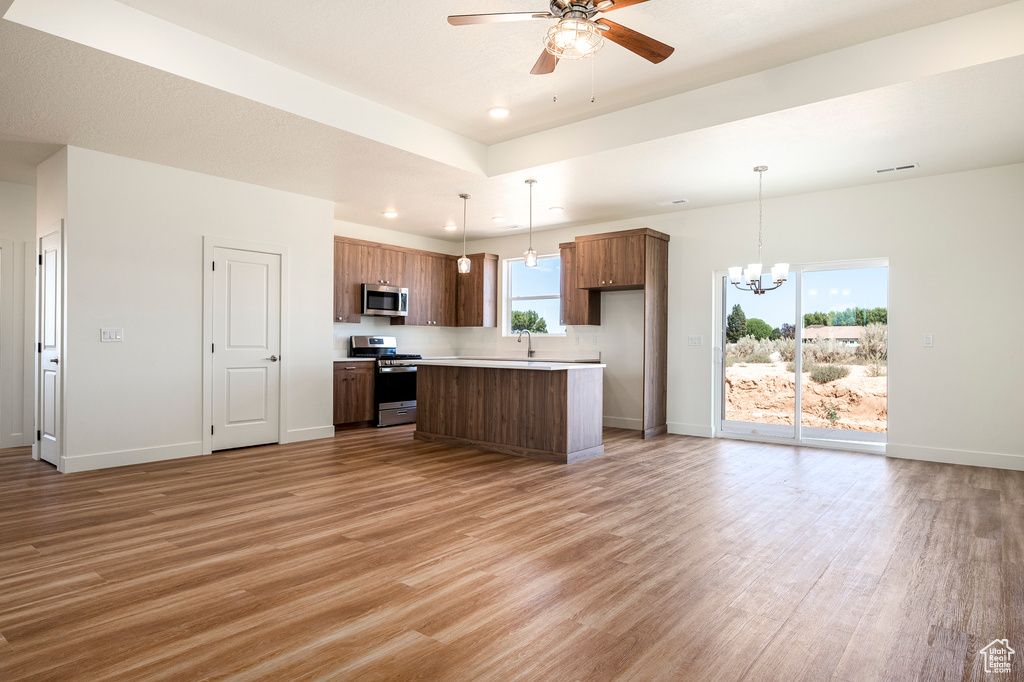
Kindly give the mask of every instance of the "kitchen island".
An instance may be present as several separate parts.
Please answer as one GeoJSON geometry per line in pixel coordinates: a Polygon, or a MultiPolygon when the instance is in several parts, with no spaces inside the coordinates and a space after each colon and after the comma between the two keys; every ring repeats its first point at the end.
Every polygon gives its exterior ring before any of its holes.
{"type": "Polygon", "coordinates": [[[558,362],[466,359],[418,360],[417,399],[418,412],[414,437],[423,440],[470,447],[559,463],[569,463],[602,454],[604,450],[602,434],[602,404],[603,364],[558,362]]]}

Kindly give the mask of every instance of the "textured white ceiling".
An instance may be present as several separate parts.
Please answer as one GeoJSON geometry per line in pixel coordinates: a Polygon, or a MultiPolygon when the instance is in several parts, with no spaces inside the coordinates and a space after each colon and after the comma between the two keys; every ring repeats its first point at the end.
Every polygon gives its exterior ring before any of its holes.
{"type": "Polygon", "coordinates": [[[1007,0],[778,0],[753,2],[749,0],[653,0],[606,14],[613,20],[676,47],[676,52],[657,66],[609,42],[593,61],[560,63],[552,77],[528,75],[542,48],[542,39],[552,20],[453,27],[445,21],[448,14],[547,11],[548,0],[458,0],[441,3],[382,0],[367,2],[252,0],[118,0],[125,4],[291,69],[488,144],[701,87],[1002,4],[1007,0]],[[499,123],[486,114],[495,105],[509,106],[513,114],[499,123]],[[597,101],[590,103],[592,82],[597,101]],[[551,102],[557,88],[558,103],[551,102]]]}
{"type": "MultiPolygon", "coordinates": [[[[447,13],[532,10],[545,4],[506,0],[447,2],[199,2],[195,0],[122,0],[129,5],[452,132],[491,146],[491,178],[414,152],[411,144],[381,142],[279,106],[7,21],[0,23],[0,179],[26,183],[35,164],[64,143],[333,200],[338,219],[435,237],[457,239],[440,228],[447,221],[461,222],[460,192],[470,192],[470,237],[500,235],[490,217],[502,213],[513,223],[527,223],[525,177],[536,177],[534,226],[540,229],[641,216],[751,199],[757,191],[753,165],[769,165],[764,186],[769,197],[1024,161],[1024,0],[918,32],[914,27],[1004,2],[873,0],[858,3],[758,2],[680,3],[658,0],[616,12],[611,18],[677,46],[676,54],[657,67],[611,44],[599,54],[596,70],[599,105],[589,105],[589,67],[559,65],[559,104],[550,103],[550,81],[530,75],[544,21],[455,28],[443,21],[447,13]],[[505,124],[487,120],[485,109],[497,102],[514,108],[505,124]],[[920,170],[877,177],[873,168],[918,161],[920,170]],[[585,75],[576,101],[566,66],[581,67],[585,75]],[[820,56],[816,54],[897,32],[889,39],[820,56]],[[487,32],[499,37],[497,52],[483,50],[487,32]],[[688,198],[686,205],[661,208],[659,201],[688,198]],[[561,217],[546,213],[550,204],[567,207],[561,217]],[[389,221],[380,212],[397,207],[400,217],[389,221]]],[[[62,0],[67,6],[94,0],[62,0]]],[[[12,2],[0,0],[0,13],[12,2]]]]}

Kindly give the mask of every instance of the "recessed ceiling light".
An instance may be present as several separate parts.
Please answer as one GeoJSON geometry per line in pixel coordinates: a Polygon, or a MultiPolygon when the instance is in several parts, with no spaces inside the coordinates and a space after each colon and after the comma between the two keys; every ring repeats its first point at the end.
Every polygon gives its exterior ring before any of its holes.
{"type": "Polygon", "coordinates": [[[488,110],[489,115],[494,118],[499,118],[497,119],[505,118],[510,115],[510,110],[505,107],[493,107],[488,110]]]}
{"type": "Polygon", "coordinates": [[[493,222],[499,223],[503,223],[507,220],[504,216],[498,215],[497,215],[492,218],[493,222]]]}
{"type": "Polygon", "coordinates": [[[398,212],[392,209],[393,210],[387,210],[383,212],[384,217],[390,218],[394,218],[398,216],[398,212]]]}
{"type": "Polygon", "coordinates": [[[563,212],[564,208],[560,206],[554,206],[547,209],[552,213],[559,214],[563,212]]]}
{"type": "Polygon", "coordinates": [[[448,231],[455,231],[457,228],[457,226],[453,224],[448,224],[444,226],[444,229],[448,231]]]}

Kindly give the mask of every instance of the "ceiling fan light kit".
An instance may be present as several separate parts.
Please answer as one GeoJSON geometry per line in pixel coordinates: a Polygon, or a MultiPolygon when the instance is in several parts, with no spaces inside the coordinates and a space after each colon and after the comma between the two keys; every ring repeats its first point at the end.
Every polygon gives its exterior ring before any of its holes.
{"type": "Polygon", "coordinates": [[[773,286],[762,287],[762,273],[763,267],[761,263],[763,208],[762,190],[763,186],[763,173],[768,170],[766,166],[756,166],[753,170],[759,174],[759,191],[758,195],[759,211],[758,254],[758,262],[749,264],[746,268],[736,266],[728,268],[730,281],[738,290],[751,291],[756,295],[760,295],[778,288],[788,279],[789,263],[778,263],[771,268],[771,274],[773,286]]]}
{"type": "Polygon", "coordinates": [[[604,41],[597,25],[586,19],[568,18],[560,21],[548,30],[544,40],[545,50],[559,59],[580,60],[593,56],[603,46],[604,41]]]}

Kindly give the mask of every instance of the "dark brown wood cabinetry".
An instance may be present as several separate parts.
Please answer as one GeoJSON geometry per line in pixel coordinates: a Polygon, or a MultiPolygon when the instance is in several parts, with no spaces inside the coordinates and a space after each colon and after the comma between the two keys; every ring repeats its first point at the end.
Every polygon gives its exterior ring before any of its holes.
{"type": "Polygon", "coordinates": [[[577,287],[583,289],[616,290],[643,288],[645,279],[645,260],[647,232],[654,232],[649,230],[635,230],[607,235],[594,235],[577,238],[577,287]]]}
{"type": "Polygon", "coordinates": [[[374,399],[373,392],[374,362],[335,362],[334,367],[334,393],[333,412],[334,424],[347,424],[374,420],[374,399]]]}
{"type": "Polygon", "coordinates": [[[455,304],[454,305],[456,265],[452,258],[446,255],[411,251],[406,253],[405,264],[405,286],[410,289],[409,306],[409,315],[403,318],[392,318],[391,325],[454,326],[455,304]]]}
{"type": "Polygon", "coordinates": [[[600,324],[600,291],[642,289],[644,293],[644,333],[643,432],[645,439],[667,432],[667,317],[668,235],[645,228],[618,232],[576,237],[574,250],[568,243],[560,245],[563,261],[562,310],[563,324],[600,324]],[[576,283],[576,291],[567,290],[566,281],[576,283]]]}
{"type": "Polygon", "coordinates": [[[457,315],[456,324],[460,327],[495,327],[497,320],[497,280],[498,256],[494,254],[479,253],[470,255],[471,267],[469,273],[457,274],[457,315]]]}
{"type": "Polygon", "coordinates": [[[361,288],[362,283],[379,283],[409,288],[409,316],[391,318],[391,325],[456,326],[496,326],[497,256],[492,254],[472,254],[473,267],[468,275],[458,275],[456,258],[450,255],[386,245],[343,237],[335,237],[335,322],[360,322],[362,305],[361,288]]]}
{"type": "Polygon", "coordinates": [[[561,325],[601,325],[600,290],[580,289],[576,287],[577,275],[576,271],[577,247],[575,241],[559,244],[561,263],[561,281],[560,286],[561,308],[561,325]]]}
{"type": "Polygon", "coordinates": [[[380,249],[372,243],[353,240],[342,240],[336,239],[334,247],[335,289],[335,314],[334,318],[336,322],[360,322],[362,305],[361,287],[363,283],[377,281],[380,270],[380,249]]]}

